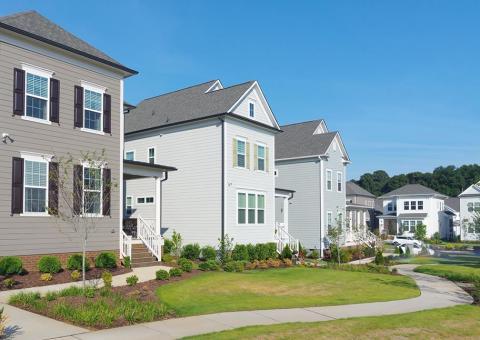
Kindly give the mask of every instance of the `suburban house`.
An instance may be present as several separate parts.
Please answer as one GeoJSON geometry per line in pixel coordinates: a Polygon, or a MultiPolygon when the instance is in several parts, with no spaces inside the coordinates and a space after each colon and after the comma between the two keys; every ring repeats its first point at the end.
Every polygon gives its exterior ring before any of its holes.
{"type": "Polygon", "coordinates": [[[35,12],[31,11],[0,17],[0,51],[1,59],[0,110],[2,118],[1,176],[0,189],[3,198],[0,207],[0,256],[11,255],[21,256],[27,269],[34,268],[40,255],[53,253],[65,260],[66,254],[81,251],[81,235],[75,232],[69,224],[54,216],[68,209],[59,198],[59,186],[55,175],[63,172],[61,158],[71,155],[74,163],[69,182],[75,184],[75,193],[80,194],[71,203],[75,216],[84,214],[98,219],[95,231],[88,240],[88,251],[91,256],[99,251],[110,250],[118,252],[122,217],[121,189],[109,184],[123,180],[123,79],[137,73],[35,12]],[[104,153],[105,161],[95,165],[83,163],[82,153],[104,153]]]}
{"type": "Polygon", "coordinates": [[[459,195],[460,203],[460,212],[461,234],[461,240],[480,240],[480,228],[479,224],[480,222],[478,219],[480,216],[480,181],[479,183],[473,184],[464,191],[459,195]]]}
{"type": "Polygon", "coordinates": [[[275,179],[274,175],[275,137],[280,128],[257,80],[226,87],[218,79],[143,100],[135,107],[129,107],[125,114],[125,159],[132,162],[140,162],[168,164],[179,169],[160,179],[142,178],[126,180],[125,217],[150,224],[157,234],[168,237],[175,231],[181,234],[184,243],[198,243],[202,245],[218,245],[218,240],[228,235],[236,243],[259,243],[275,241],[275,179]]]}
{"type": "Polygon", "coordinates": [[[444,201],[448,197],[420,184],[408,184],[379,197],[382,201],[382,208],[383,214],[378,216],[380,233],[390,235],[394,235],[406,233],[414,233],[415,229],[418,224],[423,224],[427,226],[427,237],[432,237],[437,231],[442,238],[450,238],[452,235],[450,220],[450,215],[445,212],[445,205],[444,201]]]}
{"type": "Polygon", "coordinates": [[[288,216],[288,232],[293,238],[298,239],[305,248],[319,250],[321,255],[328,244],[327,235],[327,228],[341,223],[345,227],[346,201],[346,192],[345,188],[346,168],[350,160],[339,133],[335,131],[330,133],[323,119],[281,126],[283,133],[277,135],[275,140],[276,150],[275,157],[276,187],[295,191],[290,201],[288,216]]]}
{"type": "Polygon", "coordinates": [[[451,226],[451,229],[455,238],[461,237],[460,209],[460,198],[458,197],[450,197],[446,199],[445,200],[445,213],[446,213],[451,216],[450,222],[451,226]]]}
{"type": "Polygon", "coordinates": [[[354,228],[366,227],[370,230],[375,229],[375,196],[352,181],[348,181],[346,184],[346,199],[347,223],[354,228]]]}

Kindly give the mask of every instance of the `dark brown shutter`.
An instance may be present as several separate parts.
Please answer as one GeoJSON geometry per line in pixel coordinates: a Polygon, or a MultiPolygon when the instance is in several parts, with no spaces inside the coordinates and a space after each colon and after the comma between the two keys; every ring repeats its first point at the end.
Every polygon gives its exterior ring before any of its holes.
{"type": "Polygon", "coordinates": [[[48,198],[48,203],[49,213],[53,215],[58,215],[58,190],[59,170],[59,166],[57,162],[49,162],[49,175],[48,198]]]}
{"type": "Polygon", "coordinates": [[[82,128],[83,126],[83,88],[79,86],[75,86],[74,89],[74,126],[77,127],[82,128]]]}
{"type": "Polygon", "coordinates": [[[111,170],[109,169],[103,169],[103,210],[102,214],[105,216],[110,216],[111,186],[111,170]]]}
{"type": "Polygon", "coordinates": [[[51,78],[50,81],[50,121],[55,123],[59,123],[59,106],[60,90],[60,86],[59,81],[60,80],[51,78]]]}
{"type": "Polygon", "coordinates": [[[25,71],[20,69],[15,68],[14,71],[13,97],[13,111],[14,115],[24,115],[25,91],[25,71]]]}
{"type": "Polygon", "coordinates": [[[12,160],[12,183],[11,206],[11,214],[19,214],[23,212],[23,191],[24,169],[24,159],[15,157],[12,160]]]}
{"type": "Polygon", "coordinates": [[[83,190],[83,166],[81,165],[74,165],[73,182],[73,209],[74,215],[80,215],[82,212],[83,190]]]}
{"type": "Polygon", "coordinates": [[[111,133],[111,96],[107,94],[104,94],[103,107],[103,132],[107,133],[111,133]]]}

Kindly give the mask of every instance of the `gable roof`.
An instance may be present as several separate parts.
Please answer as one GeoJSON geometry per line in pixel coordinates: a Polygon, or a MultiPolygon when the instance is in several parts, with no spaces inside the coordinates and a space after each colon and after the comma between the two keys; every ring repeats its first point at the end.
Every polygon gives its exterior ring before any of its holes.
{"type": "MultiPolygon", "coordinates": [[[[244,117],[228,112],[238,101],[256,82],[251,81],[207,92],[218,80],[212,80],[207,82],[150,98],[146,99],[141,102],[125,116],[125,133],[127,134],[159,127],[172,125],[227,114],[243,119],[244,117]]],[[[245,118],[247,120],[257,124],[252,119],[245,118]]],[[[268,126],[268,128],[279,129],[268,126]]]]}
{"type": "Polygon", "coordinates": [[[459,197],[476,196],[480,196],[480,181],[479,183],[473,184],[470,186],[460,194],[459,193],[459,197]]]}
{"type": "Polygon", "coordinates": [[[368,197],[375,198],[375,195],[374,195],[358,185],[352,181],[348,181],[346,184],[346,194],[347,196],[351,195],[355,195],[368,197]]]}
{"type": "Polygon", "coordinates": [[[137,74],[138,72],[128,68],[106,54],[92,46],[86,42],[72,34],[35,11],[28,11],[0,17],[0,27],[16,33],[24,35],[43,42],[69,51],[100,62],[119,69],[131,74],[137,74]]]}
{"type": "Polygon", "coordinates": [[[420,184],[408,184],[401,187],[383,195],[380,197],[383,198],[395,196],[418,195],[430,195],[437,196],[443,198],[447,198],[447,196],[440,193],[432,189],[427,187],[420,184]]]}
{"type": "Polygon", "coordinates": [[[457,197],[450,197],[444,200],[445,206],[447,206],[454,210],[455,211],[459,212],[460,210],[460,199],[457,197]]]}
{"type": "Polygon", "coordinates": [[[318,126],[324,121],[320,119],[318,120],[309,121],[281,126],[283,133],[277,135],[275,139],[275,156],[277,160],[282,159],[294,158],[325,155],[334,139],[338,137],[338,138],[347,160],[348,156],[342,142],[339,134],[337,131],[322,133],[315,133],[318,126]]]}

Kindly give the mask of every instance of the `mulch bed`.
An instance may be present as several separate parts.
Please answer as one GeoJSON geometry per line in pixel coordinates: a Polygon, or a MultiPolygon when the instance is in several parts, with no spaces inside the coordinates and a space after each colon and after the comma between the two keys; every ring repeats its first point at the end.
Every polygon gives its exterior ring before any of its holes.
{"type": "MultiPolygon", "coordinates": [[[[40,279],[41,273],[37,271],[32,271],[22,275],[4,276],[0,276],[0,291],[12,290],[25,288],[36,287],[65,283],[74,282],[71,278],[71,270],[63,270],[57,274],[53,274],[53,279],[50,281],[41,281],[40,279]],[[12,278],[17,282],[12,288],[8,289],[4,287],[1,283],[5,278],[12,278]]],[[[100,279],[102,274],[106,269],[92,268],[86,272],[86,279],[100,279]]],[[[122,274],[127,273],[132,271],[130,268],[119,267],[112,269],[107,270],[111,272],[113,276],[122,274]]]]}

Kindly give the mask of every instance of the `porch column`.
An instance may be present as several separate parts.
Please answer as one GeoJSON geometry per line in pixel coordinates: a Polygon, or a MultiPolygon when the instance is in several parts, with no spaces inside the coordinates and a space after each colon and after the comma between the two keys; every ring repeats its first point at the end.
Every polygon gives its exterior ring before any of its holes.
{"type": "Polygon", "coordinates": [[[356,223],[358,229],[361,225],[361,210],[358,210],[357,213],[357,218],[356,223]]]}
{"type": "Polygon", "coordinates": [[[161,205],[160,203],[161,197],[160,193],[161,189],[161,178],[159,177],[154,177],[155,179],[155,228],[158,236],[159,234],[160,236],[161,232],[160,217],[161,213],[160,209],[161,205]]]}
{"type": "Polygon", "coordinates": [[[288,226],[289,228],[288,219],[288,206],[289,204],[288,199],[289,198],[285,197],[283,199],[283,215],[285,232],[286,230],[288,233],[288,226]]]}
{"type": "Polygon", "coordinates": [[[367,224],[366,220],[366,216],[367,212],[365,211],[363,211],[363,225],[366,229],[367,224]]]}

